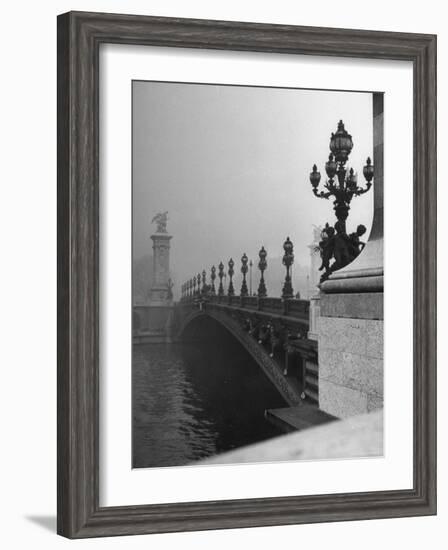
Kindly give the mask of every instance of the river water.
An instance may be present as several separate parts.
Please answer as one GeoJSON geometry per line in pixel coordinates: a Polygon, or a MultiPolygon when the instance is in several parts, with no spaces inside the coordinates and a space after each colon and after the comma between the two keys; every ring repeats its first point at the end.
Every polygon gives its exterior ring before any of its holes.
{"type": "Polygon", "coordinates": [[[133,350],[133,468],[185,465],[209,456],[279,435],[280,431],[263,418],[265,409],[285,406],[284,401],[250,356],[234,341],[223,334],[219,339],[182,344],[136,345],[133,350]]]}

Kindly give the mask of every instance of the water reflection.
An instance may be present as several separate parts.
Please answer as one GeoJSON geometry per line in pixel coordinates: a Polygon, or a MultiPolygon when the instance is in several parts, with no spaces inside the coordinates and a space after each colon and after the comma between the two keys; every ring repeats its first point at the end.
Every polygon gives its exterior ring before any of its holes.
{"type": "Polygon", "coordinates": [[[133,352],[133,467],[154,467],[184,465],[215,454],[278,435],[280,431],[265,420],[264,409],[285,406],[284,402],[253,360],[228,334],[224,333],[218,338],[210,338],[194,343],[159,345],[135,345],[133,352]]]}

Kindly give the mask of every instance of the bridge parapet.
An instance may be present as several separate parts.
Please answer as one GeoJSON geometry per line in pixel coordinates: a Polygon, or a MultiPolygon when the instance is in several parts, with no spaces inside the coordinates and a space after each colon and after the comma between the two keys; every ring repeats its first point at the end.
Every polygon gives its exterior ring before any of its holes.
{"type": "Polygon", "coordinates": [[[245,296],[230,296],[224,295],[222,296],[210,294],[202,294],[191,297],[186,297],[180,301],[180,304],[191,307],[200,304],[219,304],[223,306],[229,306],[271,314],[289,317],[297,319],[309,324],[310,306],[310,301],[292,298],[288,299],[269,297],[245,296]]]}
{"type": "Polygon", "coordinates": [[[249,309],[259,310],[259,298],[254,296],[244,296],[246,297],[241,297],[241,306],[249,309]]]}

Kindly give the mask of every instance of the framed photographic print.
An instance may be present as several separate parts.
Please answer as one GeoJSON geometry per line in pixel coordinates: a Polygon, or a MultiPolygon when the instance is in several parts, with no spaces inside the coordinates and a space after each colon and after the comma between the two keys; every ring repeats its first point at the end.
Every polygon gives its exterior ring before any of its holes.
{"type": "Polygon", "coordinates": [[[436,37],[428,35],[72,12],[58,17],[58,533],[71,538],[423,515],[436,513],[435,267],[436,257],[436,37]]]}

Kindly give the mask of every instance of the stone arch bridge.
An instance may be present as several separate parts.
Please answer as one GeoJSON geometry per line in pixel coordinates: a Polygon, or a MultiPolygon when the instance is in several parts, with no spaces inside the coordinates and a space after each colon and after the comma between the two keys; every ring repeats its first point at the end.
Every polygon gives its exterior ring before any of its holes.
{"type": "Polygon", "coordinates": [[[188,337],[188,330],[199,320],[212,319],[229,332],[253,358],[287,403],[292,407],[303,403],[318,404],[318,369],[317,342],[308,337],[310,321],[310,302],[306,300],[250,296],[241,296],[197,295],[183,298],[174,308],[172,323],[172,332],[174,339],[182,341],[188,337]]]}

